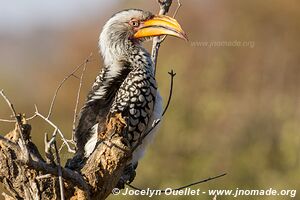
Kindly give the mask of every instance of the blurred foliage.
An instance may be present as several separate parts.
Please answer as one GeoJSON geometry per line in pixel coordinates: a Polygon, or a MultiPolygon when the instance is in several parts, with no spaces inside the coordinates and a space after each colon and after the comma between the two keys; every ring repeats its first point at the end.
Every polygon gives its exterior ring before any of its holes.
{"type": "MultiPolygon", "coordinates": [[[[161,92],[166,99],[168,95],[169,85],[168,71],[173,68],[177,73],[172,103],[166,115],[156,139],[139,165],[134,185],[145,188],[157,188],[176,187],[225,172],[229,173],[226,177],[194,187],[202,190],[213,189],[297,189],[300,193],[300,89],[300,44],[298,40],[300,32],[300,4],[298,0],[282,1],[278,0],[226,1],[191,0],[182,1],[183,5],[178,14],[177,18],[189,36],[189,44],[173,38],[167,39],[160,50],[158,68],[158,79],[161,92]],[[193,47],[191,42],[231,41],[255,41],[255,47],[193,47]]],[[[129,0],[123,1],[115,8],[99,14],[99,18],[74,24],[62,30],[49,30],[45,27],[21,38],[16,38],[12,36],[0,37],[0,85],[15,104],[18,111],[32,114],[34,110],[33,105],[37,104],[42,112],[46,113],[55,89],[61,80],[77,65],[93,51],[95,61],[89,64],[83,88],[82,102],[102,63],[97,53],[97,43],[98,35],[103,24],[114,12],[129,7],[134,7],[157,12],[158,8],[156,1],[145,1],[129,0]]],[[[70,79],[59,94],[52,119],[70,137],[78,79],[70,79]]],[[[34,141],[43,149],[43,136],[46,131],[51,133],[51,129],[43,122],[37,119],[32,121],[34,141]]],[[[0,101],[0,118],[8,118],[10,113],[4,102],[0,101]]],[[[1,133],[8,132],[14,125],[1,123],[1,133]]],[[[191,197],[163,197],[152,197],[152,199],[190,199],[191,197]]],[[[261,199],[290,199],[290,197],[264,197],[261,199]]],[[[245,196],[237,199],[257,199],[257,197],[245,196]]],[[[138,196],[125,199],[149,199],[138,196]]],[[[117,197],[112,196],[108,199],[123,199],[123,196],[117,197]]],[[[201,199],[213,199],[203,195],[201,199]]],[[[70,156],[65,152],[64,160],[70,156]]],[[[220,200],[233,198],[224,196],[220,200]]],[[[171,13],[176,9],[174,4],[171,13]]]]}

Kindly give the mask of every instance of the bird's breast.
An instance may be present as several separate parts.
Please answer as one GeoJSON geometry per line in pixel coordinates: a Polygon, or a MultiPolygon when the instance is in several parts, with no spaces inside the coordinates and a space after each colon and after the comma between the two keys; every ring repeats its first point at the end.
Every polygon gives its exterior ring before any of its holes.
{"type": "Polygon", "coordinates": [[[147,128],[152,114],[153,113],[157,90],[156,82],[154,77],[152,73],[146,69],[136,69],[129,73],[127,77],[121,86],[116,96],[111,112],[116,113],[121,112],[127,121],[127,136],[130,143],[132,145],[136,144],[143,134],[147,128]]]}

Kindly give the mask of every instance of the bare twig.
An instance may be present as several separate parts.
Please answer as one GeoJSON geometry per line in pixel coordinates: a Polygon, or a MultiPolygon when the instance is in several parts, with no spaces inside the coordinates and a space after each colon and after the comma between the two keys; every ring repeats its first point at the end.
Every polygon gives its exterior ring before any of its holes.
{"type": "Polygon", "coordinates": [[[170,7],[172,3],[172,0],[157,0],[158,3],[160,7],[159,15],[164,15],[169,12],[170,7]]]}
{"type": "MultiPolygon", "coordinates": [[[[161,38],[161,37],[157,36],[159,37],[154,37],[153,41],[152,52],[152,60],[154,64],[154,74],[156,73],[156,69],[158,54],[161,43],[162,43],[161,38]]],[[[172,4],[172,0],[158,0],[158,1],[160,8],[159,15],[164,15],[168,12],[171,5],[172,4]]]]}
{"type": "MultiPolygon", "coordinates": [[[[58,151],[61,152],[61,151],[65,145],[65,143],[62,143],[58,151]]],[[[69,140],[66,141],[69,142],[73,144],[73,139],[69,140]]]]}
{"type": "Polygon", "coordinates": [[[24,149],[22,149],[26,152],[24,152],[25,160],[28,161],[29,157],[29,152],[26,145],[23,135],[22,125],[21,120],[17,115],[13,105],[10,101],[6,96],[7,95],[5,95],[3,90],[0,90],[0,94],[4,99],[8,105],[11,110],[12,113],[17,123],[17,127],[20,134],[21,141],[21,145],[22,145],[24,149]]]}
{"type": "Polygon", "coordinates": [[[16,123],[16,120],[10,120],[4,119],[0,119],[0,122],[12,123],[16,123]]]}
{"type": "Polygon", "coordinates": [[[81,67],[86,65],[89,61],[90,63],[90,57],[91,59],[92,55],[91,53],[90,56],[81,64],[76,67],[69,75],[64,78],[57,88],[55,92],[52,100],[50,106],[48,114],[46,118],[49,119],[51,116],[52,112],[55,102],[57,96],[60,89],[63,85],[70,77],[74,77],[78,78],[75,74],[81,67]]]}
{"type": "MultiPolygon", "coordinates": [[[[222,177],[226,175],[227,175],[227,173],[223,173],[223,174],[217,176],[206,178],[208,179],[201,180],[187,185],[174,189],[172,189],[172,191],[176,191],[185,189],[186,188],[194,186],[200,184],[211,181],[215,179],[221,178],[222,177]]],[[[135,190],[136,190],[140,191],[145,190],[134,186],[130,184],[126,184],[126,185],[135,190]]],[[[164,193],[167,191],[165,190],[159,190],[163,193],[164,193]]]]}
{"type": "Polygon", "coordinates": [[[49,134],[45,133],[44,144],[45,142],[45,150],[46,162],[51,164],[55,164],[54,159],[53,152],[52,154],[51,148],[51,144],[48,139],[48,135],[49,134]]]}
{"type": "Polygon", "coordinates": [[[164,116],[169,107],[173,94],[174,76],[175,78],[176,74],[172,69],[170,72],[167,73],[169,74],[171,78],[170,91],[167,103],[162,115],[162,117],[164,116]]]}
{"type": "MultiPolygon", "coordinates": [[[[178,5],[173,15],[173,18],[175,18],[178,12],[182,5],[180,1],[181,0],[177,0],[178,5]]],[[[167,37],[167,35],[163,35],[165,36],[161,36],[158,42],[159,44],[160,45],[163,41],[164,43],[164,41],[167,37]]]]}
{"type": "MultiPolygon", "coordinates": [[[[153,39],[152,54],[152,60],[154,64],[154,74],[156,74],[156,70],[158,54],[161,43],[166,39],[167,35],[163,35],[165,36],[158,36],[153,39]]],[[[160,7],[159,15],[166,15],[168,12],[172,3],[172,0],[158,0],[160,7]]],[[[178,5],[173,15],[173,18],[175,18],[178,12],[182,5],[183,4],[179,1],[181,0],[177,0],[177,3],[178,5]]]]}
{"type": "MultiPolygon", "coordinates": [[[[14,120],[0,119],[0,122],[12,123],[16,123],[18,121],[14,120]]],[[[35,113],[34,115],[28,118],[26,118],[26,121],[29,121],[35,118],[36,117],[35,113]]]]}
{"type": "Polygon", "coordinates": [[[177,5],[178,5],[173,15],[173,18],[175,18],[178,12],[182,5],[183,4],[179,1],[181,0],[177,0],[177,5]]]}
{"type": "MultiPolygon", "coordinates": [[[[77,115],[78,106],[79,104],[80,94],[82,86],[83,79],[85,71],[87,66],[87,62],[84,63],[86,64],[84,64],[80,79],[79,86],[77,94],[76,102],[75,106],[73,119],[72,132],[72,142],[74,142],[74,137],[76,125],[77,115]]],[[[92,53],[89,55],[92,56],[92,53]]]]}
{"type": "Polygon", "coordinates": [[[227,173],[223,173],[223,174],[217,176],[206,178],[208,179],[201,180],[197,182],[192,183],[178,188],[172,190],[180,190],[193,186],[203,183],[211,181],[215,179],[217,179],[227,175],[227,173]]]}
{"type": "Polygon", "coordinates": [[[60,158],[56,142],[56,141],[55,139],[53,144],[55,149],[57,162],[58,175],[60,188],[60,194],[61,200],[64,200],[65,198],[64,192],[64,188],[62,176],[62,169],[61,165],[60,158]]]}
{"type": "Polygon", "coordinates": [[[18,129],[20,133],[21,138],[25,144],[22,132],[22,128],[20,119],[17,116],[16,112],[14,108],[14,106],[10,101],[5,95],[3,89],[2,91],[1,89],[0,94],[4,99],[8,105],[11,110],[12,113],[14,118],[15,118],[16,121],[18,126],[18,129]]]}
{"type": "Polygon", "coordinates": [[[26,118],[26,121],[29,121],[35,118],[36,117],[38,116],[35,114],[34,115],[28,118],[26,118]]]}
{"type": "Polygon", "coordinates": [[[55,129],[54,133],[54,137],[52,137],[53,139],[56,135],[56,133],[60,133],[59,134],[63,142],[67,147],[69,152],[71,153],[75,153],[75,149],[74,151],[70,146],[68,142],[64,136],[64,135],[58,127],[52,122],[47,118],[43,116],[43,115],[39,113],[37,106],[35,105],[36,112],[35,110],[36,115],[43,119],[45,121],[49,124],[55,129]]]}
{"type": "Polygon", "coordinates": [[[58,131],[58,129],[55,129],[51,139],[48,142],[48,138],[46,133],[45,136],[45,149],[46,155],[52,164],[55,164],[54,161],[53,155],[51,151],[51,146],[53,146],[55,150],[56,157],[57,163],[57,168],[59,181],[60,191],[60,199],[64,200],[65,198],[64,192],[64,188],[62,174],[62,170],[60,158],[59,153],[57,146],[56,139],[56,135],[58,131]],[[47,155],[48,153],[48,157],[47,155]]]}

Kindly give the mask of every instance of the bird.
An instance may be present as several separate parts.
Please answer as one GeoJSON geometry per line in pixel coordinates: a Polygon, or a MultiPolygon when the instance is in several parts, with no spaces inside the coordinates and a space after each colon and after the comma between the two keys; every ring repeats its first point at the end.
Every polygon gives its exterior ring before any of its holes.
{"type": "Polygon", "coordinates": [[[92,154],[98,144],[108,135],[114,133],[108,133],[116,122],[123,124],[125,128],[122,132],[127,139],[131,147],[137,144],[144,134],[151,130],[141,143],[134,151],[129,164],[136,166],[138,162],[143,156],[146,148],[151,141],[157,128],[150,130],[154,121],[162,117],[162,98],[159,92],[154,72],[154,65],[149,52],[142,46],[143,42],[151,39],[156,36],[169,35],[186,40],[188,39],[180,25],[175,19],[165,15],[155,15],[148,11],[144,11],[139,9],[127,9],[114,14],[105,24],[99,37],[99,49],[104,61],[104,65],[97,76],[90,92],[88,93],[86,101],[81,109],[75,132],[76,153],[77,161],[87,158],[92,154]]]}

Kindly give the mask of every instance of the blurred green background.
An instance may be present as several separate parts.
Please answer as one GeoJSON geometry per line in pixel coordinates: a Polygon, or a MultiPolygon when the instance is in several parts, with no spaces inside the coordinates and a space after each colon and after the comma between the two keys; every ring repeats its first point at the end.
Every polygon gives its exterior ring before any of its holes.
{"type": "MultiPolygon", "coordinates": [[[[183,5],[176,17],[190,38],[188,43],[169,37],[162,45],[159,56],[157,77],[162,95],[167,101],[169,86],[168,70],[174,69],[176,73],[173,98],[158,135],[139,165],[134,185],[144,188],[157,188],[176,187],[225,172],[229,174],[223,178],[193,187],[206,191],[210,189],[297,189],[300,193],[300,45],[299,41],[300,29],[300,2],[296,0],[266,0],[238,1],[182,0],[183,5]],[[232,46],[227,44],[234,41],[251,42],[251,45],[232,46]]],[[[107,19],[114,13],[125,8],[139,8],[158,13],[158,6],[156,0],[146,1],[131,0],[107,1],[91,0],[83,1],[57,0],[45,3],[32,0],[25,2],[0,2],[0,89],[4,89],[9,98],[13,101],[18,112],[26,113],[29,117],[34,111],[34,104],[37,104],[41,112],[46,115],[54,92],[60,81],[92,52],[94,61],[88,65],[83,87],[80,104],[81,106],[95,77],[102,65],[97,46],[99,32],[107,19]]],[[[54,108],[52,119],[70,138],[78,82],[76,78],[71,78],[60,92],[54,108]]],[[[45,132],[51,133],[52,129],[39,118],[29,122],[33,125],[32,137],[41,150],[44,148],[43,139],[45,132]]],[[[152,199],[210,199],[214,198],[204,195],[198,197],[166,196],[152,197],[152,199]]],[[[10,119],[10,111],[4,101],[0,99],[0,118],[10,119]]],[[[253,197],[245,196],[236,199],[292,199],[289,197],[276,196],[268,197],[253,197]]],[[[0,123],[0,131],[2,135],[13,128],[13,124],[0,123]]],[[[126,199],[149,199],[146,197],[133,197],[127,196],[126,199]]],[[[216,198],[222,200],[235,198],[223,196],[216,198]]],[[[174,12],[176,5],[175,0],[169,15],[174,12]]],[[[63,159],[66,160],[70,155],[64,151],[63,159]]],[[[109,200],[126,198],[110,196],[109,200]]]]}

